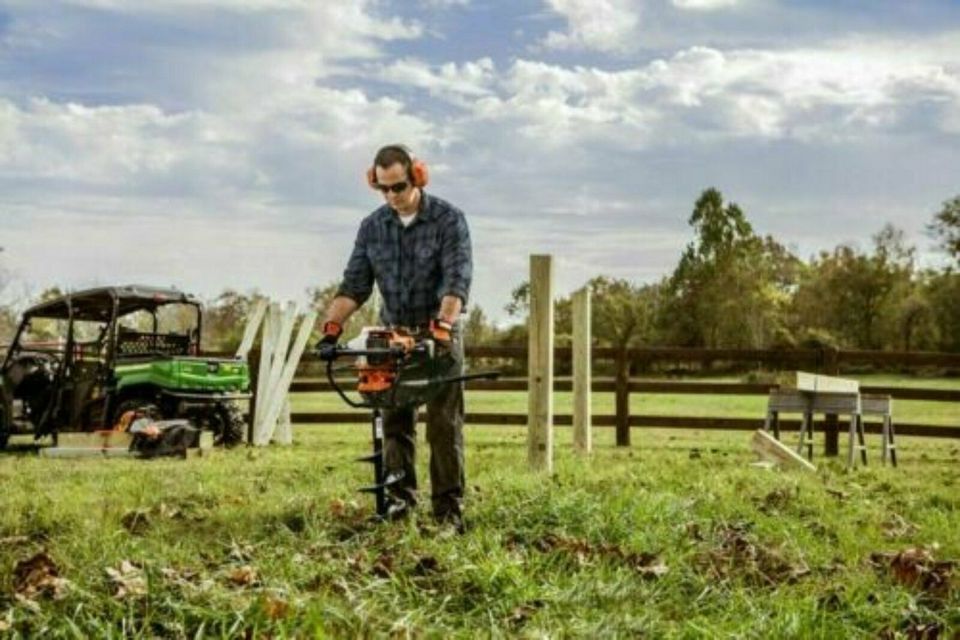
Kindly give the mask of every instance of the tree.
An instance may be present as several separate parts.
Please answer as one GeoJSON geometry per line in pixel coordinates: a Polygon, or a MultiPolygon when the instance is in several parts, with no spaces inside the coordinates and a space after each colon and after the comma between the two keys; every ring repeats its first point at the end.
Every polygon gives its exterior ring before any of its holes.
{"type": "MultiPolygon", "coordinates": [[[[341,341],[347,341],[358,335],[363,327],[380,325],[379,314],[381,303],[379,292],[376,288],[370,297],[350,318],[345,325],[341,341]]],[[[339,290],[340,282],[334,281],[323,287],[310,287],[307,292],[313,308],[317,310],[321,323],[327,309],[339,290]]],[[[319,322],[317,329],[321,328],[319,322]]]]}
{"type": "Polygon", "coordinates": [[[265,296],[256,291],[244,294],[232,289],[225,289],[222,293],[205,304],[204,320],[202,330],[202,342],[206,350],[225,352],[235,352],[242,339],[246,324],[258,301],[265,296]]]}
{"type": "Polygon", "coordinates": [[[724,347],[760,347],[770,343],[784,331],[785,310],[799,270],[799,260],[771,237],[758,238],[740,207],[734,203],[726,204],[719,190],[711,188],[704,191],[696,202],[689,220],[696,237],[686,248],[674,272],[666,282],[658,323],[667,342],[689,346],[724,347]]]}
{"type": "Polygon", "coordinates": [[[932,347],[937,350],[952,352],[960,352],[960,304],[956,301],[960,300],[960,273],[949,270],[938,273],[930,273],[924,283],[925,297],[929,304],[930,313],[935,333],[935,338],[932,347]]]}
{"type": "Polygon", "coordinates": [[[464,340],[467,345],[479,345],[491,343],[496,334],[496,328],[489,323],[485,314],[479,305],[471,304],[469,312],[463,326],[464,340]]]}
{"type": "Polygon", "coordinates": [[[944,202],[941,210],[934,216],[934,220],[928,227],[929,231],[939,240],[943,249],[956,260],[957,264],[960,265],[960,195],[944,202]]]}
{"type": "Polygon", "coordinates": [[[806,271],[794,299],[794,307],[798,324],[806,329],[822,329],[839,338],[842,345],[865,349],[878,349],[891,344],[890,334],[907,332],[909,341],[919,318],[916,311],[910,312],[904,308],[899,314],[901,321],[907,326],[896,327],[896,301],[909,299],[913,272],[914,249],[906,245],[903,232],[889,225],[873,236],[873,251],[868,254],[850,246],[840,245],[831,252],[821,252],[806,271]]]}
{"type": "Polygon", "coordinates": [[[598,276],[587,282],[591,292],[591,328],[594,339],[598,344],[622,348],[653,342],[655,328],[654,323],[660,304],[660,285],[636,285],[626,280],[598,276]]]}

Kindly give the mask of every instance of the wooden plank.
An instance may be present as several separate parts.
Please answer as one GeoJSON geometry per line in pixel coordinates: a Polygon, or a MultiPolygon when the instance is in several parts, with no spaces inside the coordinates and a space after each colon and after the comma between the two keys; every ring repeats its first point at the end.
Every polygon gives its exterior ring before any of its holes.
{"type": "Polygon", "coordinates": [[[280,414],[288,395],[288,390],[299,362],[313,329],[317,315],[317,311],[311,311],[303,318],[293,346],[287,357],[286,346],[274,357],[284,360],[281,373],[270,394],[270,404],[264,415],[264,423],[262,431],[256,444],[269,444],[280,418],[280,414]]]}
{"type": "Polygon", "coordinates": [[[252,314],[248,317],[244,332],[243,337],[235,355],[239,358],[246,360],[252,347],[257,332],[262,322],[268,306],[268,301],[264,298],[259,298],[257,302],[252,314]]]}
{"type": "Polygon", "coordinates": [[[60,458],[135,458],[139,456],[139,452],[133,451],[123,447],[64,447],[59,446],[55,447],[43,447],[39,449],[39,455],[43,457],[60,458]]]}
{"type": "Polygon", "coordinates": [[[816,467],[785,445],[763,430],[756,430],[751,442],[752,448],[761,458],[774,462],[782,466],[809,471],[816,471],[816,467]]]}
{"type": "Polygon", "coordinates": [[[883,394],[861,394],[861,411],[864,416],[879,415],[884,416],[892,414],[893,402],[891,396],[883,394]]]}
{"type": "Polygon", "coordinates": [[[104,430],[91,432],[59,432],[57,438],[58,446],[67,448],[86,447],[95,448],[112,447],[125,448],[129,447],[133,439],[131,434],[124,432],[104,430]]]}
{"type": "Polygon", "coordinates": [[[282,401],[281,397],[287,393],[287,388],[280,389],[280,381],[287,363],[291,337],[297,316],[297,303],[289,302],[283,312],[282,318],[278,331],[274,336],[273,351],[273,356],[269,373],[269,381],[266,389],[264,413],[260,415],[262,422],[255,426],[256,438],[254,444],[259,445],[265,445],[269,443],[276,427],[276,418],[271,418],[274,414],[279,415],[279,405],[282,401]]]}
{"type": "Polygon", "coordinates": [[[952,402],[960,402],[960,390],[950,389],[934,389],[879,386],[863,386],[861,389],[861,394],[888,395],[895,399],[906,400],[918,400],[952,402]]]}
{"type": "Polygon", "coordinates": [[[589,454],[592,450],[591,413],[591,293],[589,287],[584,287],[573,294],[571,302],[572,309],[573,341],[573,404],[574,450],[581,454],[589,454]]]}
{"type": "MultiPolygon", "coordinates": [[[[763,418],[722,418],[695,416],[671,416],[635,415],[630,417],[630,427],[647,427],[686,430],[753,431],[763,426],[763,418]]],[[[370,418],[369,413],[359,411],[351,413],[328,413],[298,412],[292,414],[292,423],[296,426],[331,424],[369,424],[370,418]]],[[[908,423],[897,423],[897,435],[960,439],[960,426],[951,426],[908,423]]],[[[466,413],[466,423],[477,425],[526,425],[529,417],[524,414],[484,413],[466,413]]],[[[593,427],[615,427],[615,415],[593,415],[593,427]]],[[[572,426],[572,416],[568,414],[556,414],[553,421],[556,426],[572,426]]],[[[786,431],[798,431],[800,420],[781,420],[781,428],[786,431]]],[[[881,434],[881,424],[876,422],[866,422],[866,433],[881,434]]],[[[818,420],[815,424],[816,431],[823,431],[826,421],[818,420]]],[[[426,416],[422,414],[417,418],[422,421],[426,416]]]]}
{"type": "Polygon", "coordinates": [[[529,386],[528,397],[528,464],[532,470],[553,472],[553,373],[554,351],[553,263],[550,255],[530,255],[530,303],[528,324],[529,344],[528,373],[529,386]]]}
{"type": "Polygon", "coordinates": [[[261,348],[257,380],[255,410],[252,420],[252,435],[251,444],[255,444],[259,439],[259,432],[263,423],[263,417],[269,401],[270,377],[274,355],[274,346],[279,328],[280,312],[278,303],[271,303],[262,327],[261,340],[261,348]]]}
{"type": "Polygon", "coordinates": [[[859,382],[855,380],[823,375],[800,371],[796,371],[783,386],[810,393],[837,393],[850,394],[859,392],[859,382]]]}

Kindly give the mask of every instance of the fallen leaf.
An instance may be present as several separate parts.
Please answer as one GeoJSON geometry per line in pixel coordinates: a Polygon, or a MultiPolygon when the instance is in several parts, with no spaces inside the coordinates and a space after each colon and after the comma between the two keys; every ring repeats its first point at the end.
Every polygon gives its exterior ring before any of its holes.
{"type": "Polygon", "coordinates": [[[840,502],[845,502],[850,496],[850,494],[841,490],[827,488],[825,490],[827,494],[835,498],[840,502]]]}
{"type": "Polygon", "coordinates": [[[647,578],[658,578],[666,574],[669,570],[666,564],[661,560],[657,554],[644,553],[638,554],[631,554],[628,559],[641,576],[647,578]]]}
{"type": "Polygon", "coordinates": [[[374,562],[371,568],[371,572],[375,575],[382,578],[389,578],[393,572],[394,560],[393,556],[386,554],[381,554],[374,562]]]}
{"type": "Polygon", "coordinates": [[[279,620],[287,617],[290,607],[289,603],[282,599],[268,596],[263,603],[264,613],[272,620],[279,620]]]}
{"type": "Polygon", "coordinates": [[[781,510],[790,504],[795,496],[795,490],[787,487],[779,487],[766,494],[759,505],[759,510],[765,513],[781,510]]]}
{"type": "Polygon", "coordinates": [[[699,523],[690,521],[684,524],[684,531],[688,537],[696,541],[703,541],[704,539],[699,523]]]}
{"type": "Polygon", "coordinates": [[[439,572],[439,562],[435,557],[427,555],[419,558],[412,571],[414,575],[423,576],[433,573],[439,572]]]}
{"type": "Polygon", "coordinates": [[[535,600],[517,606],[511,612],[507,619],[507,624],[514,628],[518,628],[524,626],[528,620],[534,616],[538,610],[544,606],[544,602],[540,600],[535,600]]]}
{"type": "Polygon", "coordinates": [[[714,531],[715,545],[697,556],[697,564],[709,574],[716,578],[724,579],[738,575],[748,582],[764,586],[775,587],[784,582],[793,582],[811,573],[809,568],[804,562],[795,563],[788,560],[780,550],[762,544],[750,531],[751,525],[747,523],[732,523],[716,527],[714,531]]]}
{"type": "Polygon", "coordinates": [[[329,510],[330,514],[336,517],[342,517],[346,510],[346,503],[341,499],[332,499],[329,504],[329,510]]]}
{"type": "Polygon", "coordinates": [[[244,565],[233,570],[229,575],[229,581],[234,585],[240,587],[246,587],[255,585],[258,581],[258,575],[256,570],[252,567],[248,565],[244,565]]]}
{"type": "Polygon", "coordinates": [[[886,538],[893,540],[914,535],[920,530],[918,526],[906,520],[898,514],[894,513],[886,520],[882,524],[883,533],[886,538]]]}
{"type": "Polygon", "coordinates": [[[182,587],[194,587],[199,576],[198,572],[187,569],[178,569],[165,567],[160,570],[161,575],[168,581],[182,587]]]}
{"type": "Polygon", "coordinates": [[[921,547],[906,549],[898,553],[872,553],[869,559],[876,569],[889,575],[899,584],[922,592],[937,599],[946,599],[954,587],[954,570],[957,565],[957,561],[936,561],[930,548],[921,547]]]}
{"type": "Polygon", "coordinates": [[[150,524],[149,511],[141,509],[137,509],[126,512],[121,518],[120,522],[127,531],[135,535],[143,535],[149,528],[150,524]]]}
{"type": "Polygon", "coordinates": [[[16,564],[14,570],[14,587],[15,593],[28,601],[38,596],[48,596],[55,600],[63,599],[70,584],[67,580],[60,577],[59,569],[49,555],[45,552],[39,552],[33,556],[16,564]]]}
{"type": "Polygon", "coordinates": [[[247,544],[240,544],[236,542],[232,542],[228,556],[229,559],[235,562],[249,562],[253,557],[254,550],[252,546],[247,544]]]}
{"type": "Polygon", "coordinates": [[[908,626],[904,631],[907,640],[938,640],[945,629],[943,626],[935,622],[929,623],[914,623],[908,626]]]}
{"type": "Polygon", "coordinates": [[[147,583],[142,569],[127,560],[123,560],[117,568],[108,567],[105,570],[113,585],[114,589],[113,598],[120,600],[143,597],[147,594],[147,583]]]}

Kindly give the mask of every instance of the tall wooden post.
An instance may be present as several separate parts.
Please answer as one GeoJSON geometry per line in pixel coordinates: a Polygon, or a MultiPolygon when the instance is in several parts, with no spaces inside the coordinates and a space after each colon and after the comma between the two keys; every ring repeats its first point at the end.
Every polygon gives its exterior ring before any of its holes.
{"type": "Polygon", "coordinates": [[[629,360],[627,356],[626,347],[617,355],[616,364],[615,395],[615,411],[616,445],[624,447],[630,446],[630,433],[629,418],[630,414],[629,403],[629,360]]]}
{"type": "MultiPolygon", "coordinates": [[[[838,415],[835,413],[825,414],[825,426],[824,453],[825,457],[837,457],[839,454],[839,432],[838,415]]],[[[828,349],[825,354],[824,358],[824,366],[826,371],[826,375],[833,376],[839,376],[839,361],[837,349],[828,349]]]]}
{"type": "Polygon", "coordinates": [[[552,255],[532,255],[530,261],[530,304],[528,324],[529,341],[528,356],[528,386],[529,390],[528,417],[528,461],[531,470],[552,472],[553,454],[553,365],[554,353],[553,272],[552,255]]]}
{"type": "Polygon", "coordinates": [[[572,300],[573,343],[573,430],[574,450],[579,453],[588,454],[592,451],[591,394],[591,306],[589,286],[573,293],[572,300]]]}

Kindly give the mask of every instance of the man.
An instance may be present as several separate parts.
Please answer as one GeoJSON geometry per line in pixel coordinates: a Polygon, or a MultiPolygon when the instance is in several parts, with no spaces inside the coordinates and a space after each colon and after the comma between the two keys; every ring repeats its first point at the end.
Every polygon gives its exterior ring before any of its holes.
{"type": "MultiPolygon", "coordinates": [[[[463,343],[459,317],[468,300],[472,276],[472,253],[468,227],[463,213],[444,200],[423,191],[429,180],[427,166],[402,145],[388,145],[379,150],[367,175],[369,185],[382,193],[386,203],[367,216],[362,222],[338,292],[327,310],[321,344],[336,344],[347,318],[368,299],[376,282],[382,297],[380,321],[384,326],[401,326],[433,337],[439,348],[448,351],[450,368],[446,375],[453,377],[463,373],[463,343]]],[[[436,397],[427,404],[427,439],[431,448],[430,473],[434,518],[463,532],[462,503],[465,482],[464,473],[463,428],[464,416],[463,383],[445,385],[436,397]]],[[[408,515],[417,502],[417,484],[415,466],[415,410],[384,412],[384,452],[387,474],[402,474],[402,480],[391,488],[390,517],[397,518],[408,515]]]]}

